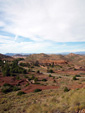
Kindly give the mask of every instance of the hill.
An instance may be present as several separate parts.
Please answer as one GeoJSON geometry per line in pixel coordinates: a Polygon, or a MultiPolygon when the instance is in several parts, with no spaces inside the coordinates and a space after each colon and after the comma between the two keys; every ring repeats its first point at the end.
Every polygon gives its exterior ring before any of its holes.
{"type": "Polygon", "coordinates": [[[6,55],[0,54],[0,60],[5,60],[12,61],[14,58],[6,55]]]}
{"type": "Polygon", "coordinates": [[[0,113],[6,113],[4,112],[15,113],[64,113],[84,113],[85,111],[85,100],[84,96],[85,92],[85,64],[84,59],[85,61],[85,56],[83,55],[79,55],[72,53],[71,53],[67,55],[46,54],[43,53],[39,54],[35,54],[29,55],[22,59],[22,55],[18,54],[13,57],[17,57],[15,58],[14,58],[0,54],[0,103],[0,113]],[[6,63],[3,62],[3,60],[6,60],[6,63]]]}

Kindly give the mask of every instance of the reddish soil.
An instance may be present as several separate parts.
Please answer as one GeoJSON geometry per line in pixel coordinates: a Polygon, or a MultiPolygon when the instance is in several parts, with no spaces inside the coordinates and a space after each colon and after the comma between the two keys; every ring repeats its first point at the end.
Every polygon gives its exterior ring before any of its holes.
{"type": "Polygon", "coordinates": [[[44,90],[51,89],[58,89],[60,87],[58,86],[45,86],[32,84],[23,89],[21,90],[27,93],[33,92],[35,89],[40,89],[44,90]]]}
{"type": "MultiPolygon", "coordinates": [[[[36,89],[40,89],[44,90],[49,89],[56,89],[60,87],[58,86],[47,86],[41,85],[31,84],[30,82],[30,85],[24,88],[23,86],[26,86],[27,83],[29,83],[26,79],[18,80],[15,79],[15,77],[6,77],[0,76],[0,86],[3,86],[4,83],[8,83],[12,85],[18,85],[18,84],[22,87],[22,91],[26,92],[27,93],[32,92],[36,89]]],[[[45,77],[40,77],[43,78],[45,77]]],[[[51,78],[50,77],[50,79],[51,79],[51,78]]]]}
{"type": "Polygon", "coordinates": [[[18,80],[15,79],[15,77],[4,77],[0,76],[0,86],[4,86],[2,85],[6,83],[13,85],[18,85],[19,83],[22,87],[22,85],[26,85],[27,83],[26,79],[18,80]]]}
{"type": "Polygon", "coordinates": [[[83,73],[85,73],[85,70],[75,70],[77,71],[72,70],[69,70],[65,71],[56,71],[56,73],[63,74],[69,74],[73,75],[83,73]]]}
{"type": "Polygon", "coordinates": [[[74,84],[68,87],[71,89],[75,89],[80,88],[78,89],[82,88],[85,88],[85,83],[80,84],[76,83],[78,84],[74,83],[74,84]]]}

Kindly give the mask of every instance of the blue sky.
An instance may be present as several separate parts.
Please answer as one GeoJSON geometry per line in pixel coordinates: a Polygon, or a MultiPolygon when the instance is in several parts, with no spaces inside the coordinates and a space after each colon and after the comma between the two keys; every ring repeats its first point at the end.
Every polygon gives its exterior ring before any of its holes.
{"type": "Polygon", "coordinates": [[[0,0],[0,53],[55,53],[68,52],[85,51],[85,4],[85,0],[34,0],[0,0]]]}

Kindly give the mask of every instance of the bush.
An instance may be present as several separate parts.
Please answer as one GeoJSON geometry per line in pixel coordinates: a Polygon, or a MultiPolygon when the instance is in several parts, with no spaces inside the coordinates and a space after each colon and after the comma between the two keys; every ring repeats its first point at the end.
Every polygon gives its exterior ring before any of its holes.
{"type": "Polygon", "coordinates": [[[5,83],[3,85],[4,87],[9,86],[13,86],[11,84],[5,83]]]}
{"type": "Polygon", "coordinates": [[[74,72],[75,71],[78,69],[74,68],[74,72]]]}
{"type": "Polygon", "coordinates": [[[27,63],[21,63],[18,65],[25,67],[29,66],[28,65],[27,63]]]}
{"type": "Polygon", "coordinates": [[[27,93],[24,93],[26,92],[20,91],[16,94],[20,96],[27,93]]]}
{"type": "Polygon", "coordinates": [[[52,77],[51,73],[50,75],[49,73],[49,77],[52,77]]]}
{"type": "Polygon", "coordinates": [[[19,87],[15,86],[13,87],[13,91],[16,91],[21,90],[19,87]]]}
{"type": "Polygon", "coordinates": [[[10,84],[6,83],[5,83],[1,89],[2,92],[4,93],[8,93],[12,91],[16,91],[21,89],[17,86],[14,86],[10,84]]]}
{"type": "Polygon", "coordinates": [[[18,76],[15,77],[17,78],[15,79],[20,80],[20,77],[18,76]]]}
{"type": "Polygon", "coordinates": [[[15,62],[14,60],[12,64],[7,64],[9,63],[4,64],[2,67],[3,76],[16,76],[15,73],[21,73],[26,74],[27,73],[26,69],[23,68],[18,66],[18,61],[16,59],[15,62]]]}
{"type": "Polygon", "coordinates": [[[28,83],[24,86],[29,86],[29,83],[28,83]]]}
{"type": "Polygon", "coordinates": [[[42,79],[42,81],[46,82],[48,80],[46,79],[42,79]]]}
{"type": "Polygon", "coordinates": [[[53,76],[53,79],[55,79],[55,76],[53,76]]]}
{"type": "Polygon", "coordinates": [[[48,72],[46,73],[53,73],[55,72],[51,69],[46,71],[48,72]]]}
{"type": "Polygon", "coordinates": [[[42,89],[35,89],[34,92],[38,92],[42,91],[42,89]]]}
{"type": "Polygon", "coordinates": [[[9,84],[4,84],[2,88],[1,87],[1,92],[5,93],[9,93],[9,92],[13,91],[13,86],[9,84]]]}
{"type": "Polygon", "coordinates": [[[77,80],[76,75],[75,77],[74,75],[73,80],[77,80]]]}
{"type": "Polygon", "coordinates": [[[82,77],[79,75],[75,75],[75,77],[82,77]]]}
{"type": "Polygon", "coordinates": [[[38,71],[37,69],[37,73],[40,73],[39,69],[38,71]]]}
{"type": "Polygon", "coordinates": [[[37,76],[35,79],[34,77],[34,81],[37,82],[38,80],[37,76]]]}
{"type": "Polygon", "coordinates": [[[68,92],[69,90],[66,86],[64,89],[64,92],[68,92]]]}

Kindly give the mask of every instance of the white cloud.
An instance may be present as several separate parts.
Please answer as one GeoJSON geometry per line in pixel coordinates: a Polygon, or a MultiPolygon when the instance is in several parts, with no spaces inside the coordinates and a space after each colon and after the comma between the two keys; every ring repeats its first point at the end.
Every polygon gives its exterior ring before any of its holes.
{"type": "Polygon", "coordinates": [[[30,53],[43,52],[50,53],[54,52],[54,53],[58,52],[75,51],[85,50],[85,47],[80,45],[79,46],[74,44],[73,47],[71,44],[71,46],[67,44],[57,44],[57,42],[85,42],[85,0],[0,0],[0,27],[1,31],[10,33],[14,35],[15,36],[4,36],[4,32],[3,35],[0,35],[0,52],[4,53],[7,52],[17,52],[30,53]],[[17,40],[20,40],[19,37],[20,36],[25,37],[25,41],[24,42],[20,41],[17,40]],[[28,38],[29,42],[26,42],[26,38],[28,38]]]}
{"type": "MultiPolygon", "coordinates": [[[[85,1],[83,0],[4,0],[0,0],[1,5],[0,6],[0,10],[4,12],[4,16],[3,23],[6,22],[6,25],[5,25],[3,30],[14,34],[18,36],[23,36],[31,39],[35,41],[52,40],[52,41],[61,42],[70,42],[81,41],[85,41],[85,13],[84,15],[85,9],[85,1]],[[38,35],[40,37],[35,37],[38,35]],[[10,22],[10,26],[9,24],[10,22]]],[[[3,25],[2,22],[1,24],[3,25]]]]}

